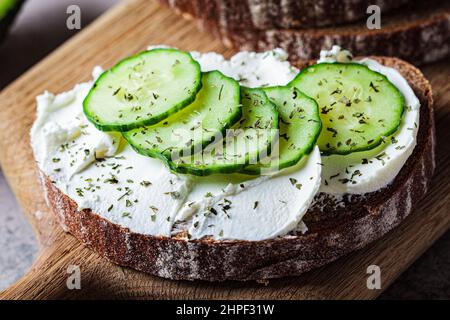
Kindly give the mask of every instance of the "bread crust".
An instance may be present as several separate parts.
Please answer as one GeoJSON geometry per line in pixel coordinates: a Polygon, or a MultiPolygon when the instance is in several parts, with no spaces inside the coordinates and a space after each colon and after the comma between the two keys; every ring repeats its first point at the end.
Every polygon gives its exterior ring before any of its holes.
{"type": "Polygon", "coordinates": [[[171,279],[219,281],[230,280],[262,280],[297,275],[326,264],[350,252],[361,248],[384,235],[407,217],[426,192],[435,168],[434,150],[435,142],[432,92],[430,85],[419,70],[404,61],[395,58],[371,57],[385,65],[397,69],[408,81],[421,102],[420,121],[417,143],[413,153],[391,185],[381,190],[350,201],[346,204],[345,213],[336,216],[336,210],[325,207],[324,211],[318,212],[317,208],[312,207],[304,217],[310,231],[302,235],[291,235],[281,238],[258,241],[247,241],[187,240],[138,234],[111,222],[87,209],[79,211],[76,203],[53,185],[50,179],[41,172],[42,183],[45,190],[48,204],[65,230],[75,236],[85,245],[112,262],[154,275],[171,279]]]}
{"type": "Polygon", "coordinates": [[[239,0],[160,0],[160,2],[184,14],[200,19],[211,21],[216,21],[220,28],[231,30],[242,28],[260,30],[316,27],[333,26],[347,23],[359,20],[367,16],[367,8],[371,5],[378,5],[384,15],[412,0],[399,0],[395,1],[383,0],[350,0],[345,1],[339,0],[266,0],[262,1],[254,0],[247,1],[239,0]]]}
{"type": "MultiPolygon", "coordinates": [[[[268,28],[260,29],[245,25],[247,20],[239,16],[231,23],[224,24],[221,19],[210,17],[187,9],[187,4],[178,8],[178,12],[183,12],[183,16],[195,19],[200,29],[213,34],[227,46],[238,50],[263,51],[279,47],[288,52],[291,61],[301,60],[306,61],[314,59],[319,51],[324,48],[330,48],[335,44],[347,49],[356,55],[367,56],[365,55],[395,56],[417,65],[433,62],[442,59],[450,54],[450,2],[443,0],[437,0],[430,2],[420,2],[406,6],[406,8],[390,15],[381,15],[381,29],[369,30],[366,25],[366,21],[348,24],[336,27],[316,28],[312,27],[300,28],[268,28]]],[[[195,3],[197,0],[183,0],[184,3],[195,3]]],[[[208,3],[216,0],[201,0],[208,3]]],[[[208,12],[215,10],[210,8],[208,12]]]]}

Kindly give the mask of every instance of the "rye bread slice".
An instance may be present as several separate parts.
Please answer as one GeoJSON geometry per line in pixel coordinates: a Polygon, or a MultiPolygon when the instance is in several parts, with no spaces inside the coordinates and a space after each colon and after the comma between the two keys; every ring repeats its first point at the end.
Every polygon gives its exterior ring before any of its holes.
{"type": "MultiPolygon", "coordinates": [[[[248,19],[238,18],[231,24],[224,24],[220,18],[205,18],[206,13],[202,15],[194,14],[187,12],[184,16],[190,16],[195,18],[200,28],[212,34],[222,40],[225,45],[239,50],[264,51],[278,47],[287,51],[292,61],[299,60],[307,61],[315,58],[320,49],[329,48],[336,44],[351,51],[356,55],[365,56],[370,54],[384,56],[396,56],[417,65],[436,61],[450,54],[450,0],[435,0],[431,1],[418,1],[406,5],[392,14],[381,14],[381,30],[368,30],[365,20],[337,27],[292,29],[274,28],[259,29],[244,26],[248,19]]],[[[207,3],[215,0],[202,0],[207,3]]],[[[328,15],[334,15],[328,11],[328,15]]]]}
{"type": "Polygon", "coordinates": [[[344,197],[343,202],[337,205],[334,200],[322,194],[318,195],[316,202],[307,213],[304,220],[309,229],[305,234],[292,233],[286,236],[274,239],[259,241],[218,241],[207,239],[187,241],[180,238],[158,237],[134,233],[101,217],[90,210],[78,211],[76,203],[53,185],[50,179],[41,172],[41,179],[49,206],[65,230],[75,236],[85,245],[114,263],[165,278],[174,279],[219,281],[230,280],[260,280],[297,275],[324,265],[381,237],[404,220],[427,191],[435,166],[434,154],[435,142],[432,93],[430,85],[421,72],[410,64],[396,58],[373,57],[378,61],[387,66],[395,68],[406,78],[421,102],[420,119],[417,144],[412,154],[398,175],[389,186],[379,191],[362,196],[344,197]]]}
{"type": "Polygon", "coordinates": [[[238,27],[260,30],[284,28],[301,28],[330,26],[343,24],[359,20],[365,17],[368,6],[373,5],[378,5],[383,13],[387,13],[412,0],[399,0],[395,1],[383,0],[263,0],[252,0],[248,1],[238,0],[159,0],[163,3],[180,12],[196,18],[211,21],[216,21],[220,28],[232,30],[238,27]]]}

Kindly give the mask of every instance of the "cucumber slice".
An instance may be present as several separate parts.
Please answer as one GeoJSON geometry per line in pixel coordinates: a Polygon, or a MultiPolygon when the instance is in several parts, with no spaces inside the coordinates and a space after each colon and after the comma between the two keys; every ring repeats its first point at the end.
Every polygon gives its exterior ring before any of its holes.
{"type": "Polygon", "coordinates": [[[199,64],[192,58],[190,54],[173,49],[164,49],[161,48],[143,52],[137,55],[122,60],[111,69],[103,73],[94,84],[91,90],[85,99],[83,105],[85,115],[100,131],[126,131],[143,126],[157,123],[190,104],[194,99],[201,86],[201,74],[199,64]]]}
{"type": "Polygon", "coordinates": [[[263,90],[241,87],[242,117],[239,122],[226,132],[226,136],[222,139],[216,139],[201,152],[193,155],[189,155],[185,156],[181,154],[178,158],[173,158],[168,162],[171,169],[176,172],[186,174],[202,176],[218,173],[228,173],[237,172],[249,164],[257,163],[260,158],[265,157],[269,154],[271,145],[278,133],[278,114],[275,106],[268,98],[263,90]]]}
{"type": "Polygon", "coordinates": [[[260,164],[246,166],[241,172],[251,174],[260,174],[264,170],[271,172],[295,165],[306,155],[310,153],[316,144],[318,138],[321,131],[321,122],[317,103],[294,87],[282,86],[276,86],[274,87],[268,87],[263,89],[266,93],[271,101],[276,105],[279,115],[279,130],[278,151],[274,146],[270,157],[260,164]]]}
{"type": "Polygon", "coordinates": [[[237,81],[224,75],[217,70],[202,74],[202,88],[199,92],[194,102],[187,107],[157,124],[139,128],[123,133],[124,137],[134,149],[141,154],[162,159],[171,159],[171,153],[179,154],[189,152],[193,153],[201,151],[203,147],[210,143],[217,134],[221,134],[239,120],[242,114],[240,103],[240,87],[237,81]]]}
{"type": "Polygon", "coordinates": [[[303,69],[289,85],[294,86],[317,101],[323,126],[318,142],[319,149],[325,154],[344,154],[372,149],[381,144],[384,139],[396,131],[400,125],[405,103],[403,95],[384,75],[371,70],[365,65],[354,63],[320,63],[303,69]]]}

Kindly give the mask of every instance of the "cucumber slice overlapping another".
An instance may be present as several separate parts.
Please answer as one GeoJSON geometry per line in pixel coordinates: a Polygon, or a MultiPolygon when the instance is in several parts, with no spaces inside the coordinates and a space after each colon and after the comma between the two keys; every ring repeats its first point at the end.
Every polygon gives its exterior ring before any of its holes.
{"type": "Polygon", "coordinates": [[[201,73],[199,64],[188,53],[173,49],[153,49],[125,59],[121,61],[112,68],[101,75],[94,84],[92,89],[84,101],[83,106],[86,117],[99,129],[105,131],[126,131],[143,126],[157,123],[192,103],[201,87],[201,73]]]}
{"type": "Polygon", "coordinates": [[[313,149],[316,144],[319,135],[321,131],[321,122],[317,103],[294,87],[282,86],[263,88],[271,101],[275,104],[279,115],[279,134],[278,145],[272,148],[271,156],[267,160],[262,159],[260,164],[246,166],[241,172],[251,174],[260,174],[263,170],[270,171],[274,171],[295,165],[301,160],[303,156],[308,155],[313,149]]]}
{"type": "Polygon", "coordinates": [[[173,154],[199,152],[219,134],[223,134],[226,129],[230,127],[240,119],[242,113],[240,103],[240,85],[233,79],[225,76],[217,70],[202,74],[202,87],[193,103],[157,124],[138,128],[122,134],[135,150],[144,155],[170,160],[173,154]]]}
{"type": "Polygon", "coordinates": [[[123,60],[98,78],[83,103],[84,114],[99,129],[105,131],[120,131],[131,146],[140,154],[161,159],[173,172],[203,176],[218,173],[229,173],[238,172],[253,175],[268,173],[293,166],[312,151],[316,143],[323,154],[344,154],[373,149],[399,128],[405,105],[404,98],[400,91],[383,75],[357,63],[320,63],[305,68],[286,86],[259,88],[241,87],[238,82],[217,71],[201,73],[199,64],[188,53],[173,49],[160,48],[147,51],[123,60]]]}
{"type": "Polygon", "coordinates": [[[254,89],[241,87],[242,117],[238,123],[228,130],[224,139],[214,142],[206,147],[201,153],[187,156],[182,156],[169,162],[170,168],[174,171],[180,173],[202,176],[217,173],[226,173],[237,172],[249,164],[256,163],[262,158],[270,154],[271,145],[273,141],[278,133],[278,113],[274,104],[270,101],[265,93],[262,89],[254,89]]]}
{"type": "Polygon", "coordinates": [[[405,103],[403,95],[384,75],[371,70],[365,65],[354,63],[320,63],[303,69],[290,84],[317,101],[323,126],[318,142],[319,149],[325,154],[345,154],[372,149],[382,143],[385,138],[395,132],[400,125],[405,103]]]}

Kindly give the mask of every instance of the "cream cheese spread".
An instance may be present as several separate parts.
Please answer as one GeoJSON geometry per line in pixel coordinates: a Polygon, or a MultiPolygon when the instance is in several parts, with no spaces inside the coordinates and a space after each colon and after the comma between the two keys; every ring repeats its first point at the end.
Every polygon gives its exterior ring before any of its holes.
{"type": "MultiPolygon", "coordinates": [[[[172,236],[177,224],[182,224],[187,231],[189,239],[197,239],[207,236],[217,239],[263,240],[285,235],[293,230],[306,230],[301,221],[318,191],[335,194],[352,193],[364,193],[378,190],[389,184],[404,164],[414,148],[417,131],[420,104],[404,78],[395,70],[381,65],[372,60],[359,60],[370,68],[386,75],[404,95],[408,106],[400,130],[391,137],[387,137],[385,143],[374,150],[343,156],[321,157],[317,147],[297,165],[267,176],[253,177],[239,174],[196,177],[171,173],[160,160],[142,156],[135,152],[118,133],[106,133],[98,130],[84,117],[82,103],[94,82],[80,83],[70,91],[57,95],[47,92],[37,97],[37,118],[31,130],[31,140],[35,158],[41,171],[46,174],[61,191],[75,201],[81,209],[89,209],[112,222],[128,228],[133,232],[158,236],[172,236]],[[339,179],[350,179],[352,183],[341,183],[339,179]]],[[[263,53],[241,52],[227,60],[220,54],[192,52],[192,56],[199,62],[203,71],[218,70],[249,87],[284,85],[291,81],[299,71],[287,62],[287,55],[281,48],[263,53]]],[[[102,71],[97,66],[93,73],[94,80],[102,71]]],[[[326,59],[333,60],[333,53],[328,52],[326,59]]],[[[341,49],[334,48],[337,55],[341,49]]]]}

